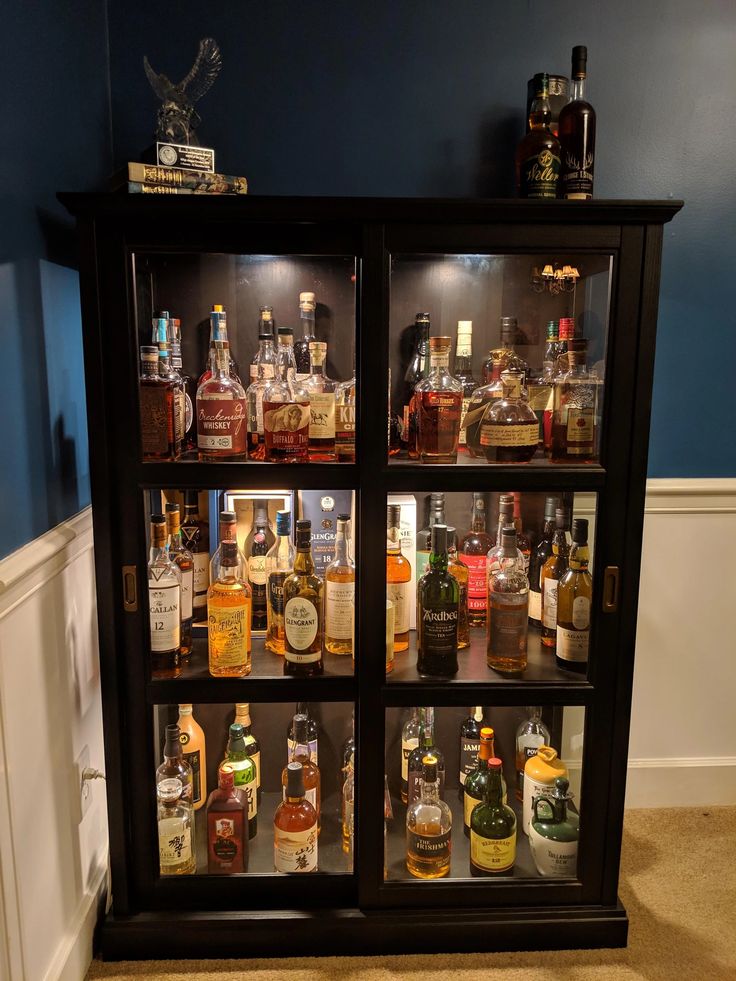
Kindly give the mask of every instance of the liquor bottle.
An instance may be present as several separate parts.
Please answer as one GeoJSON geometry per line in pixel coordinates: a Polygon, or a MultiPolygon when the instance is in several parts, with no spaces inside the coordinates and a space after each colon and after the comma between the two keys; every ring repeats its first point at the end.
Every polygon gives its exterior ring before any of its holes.
{"type": "Polygon", "coordinates": [[[310,410],[309,433],[309,460],[315,462],[328,462],[336,460],[335,447],[336,383],[325,374],[325,366],[327,346],[324,342],[311,341],[309,346],[310,360],[310,373],[303,383],[309,397],[310,410]]]}
{"type": "Polygon", "coordinates": [[[457,645],[459,590],[457,581],[448,570],[447,525],[435,524],[432,529],[432,549],[428,569],[417,584],[417,670],[422,677],[451,677],[458,672],[457,645]]]}
{"type": "MultiPolygon", "coordinates": [[[[308,719],[306,715],[297,714],[292,719],[292,731],[294,738],[293,748],[290,753],[288,763],[299,762],[302,766],[302,773],[304,788],[304,795],[314,808],[317,815],[318,827],[319,831],[321,819],[321,778],[320,771],[317,765],[311,761],[309,746],[308,719]]],[[[284,799],[286,797],[288,778],[288,765],[282,770],[282,782],[284,799]]]]}
{"type": "Polygon", "coordinates": [[[522,376],[521,383],[525,385],[529,369],[528,363],[516,353],[515,346],[518,333],[518,319],[513,316],[501,316],[500,321],[500,347],[489,350],[489,355],[483,365],[483,377],[486,384],[492,381],[500,380],[501,374],[504,370],[518,370],[522,376]]]}
{"type": "Polygon", "coordinates": [[[542,598],[542,625],[541,636],[543,645],[555,649],[556,645],[558,601],[558,589],[559,581],[567,570],[569,549],[567,535],[570,526],[567,509],[557,508],[555,512],[555,529],[552,541],[552,554],[547,560],[542,568],[540,579],[542,598]]]}
{"type": "Polygon", "coordinates": [[[228,366],[230,377],[239,384],[241,384],[239,369],[228,343],[227,322],[227,315],[223,305],[214,303],[210,315],[210,333],[207,366],[198,381],[197,388],[209,380],[213,374],[216,357],[216,342],[226,342],[228,349],[228,366]]]}
{"type": "Polygon", "coordinates": [[[530,556],[529,571],[530,588],[529,599],[529,623],[538,628],[542,627],[542,609],[541,572],[547,560],[552,554],[552,540],[555,524],[555,513],[559,503],[558,498],[549,496],[545,499],[544,522],[541,538],[530,556]]]}
{"type": "Polygon", "coordinates": [[[214,341],[214,353],[210,377],[198,387],[196,396],[197,442],[200,460],[216,462],[245,460],[247,453],[247,410],[244,389],[240,383],[230,376],[228,341],[214,341]]]}
{"type": "Polygon", "coordinates": [[[509,873],[513,868],[516,856],[517,821],[513,810],[503,802],[501,781],[502,765],[500,759],[494,758],[489,761],[489,777],[487,782],[483,801],[474,807],[470,819],[470,867],[472,876],[486,876],[509,873]]]}
{"type": "Polygon", "coordinates": [[[489,382],[475,390],[469,400],[464,417],[466,448],[470,456],[476,459],[481,459],[485,457],[485,447],[480,443],[481,431],[481,426],[490,405],[495,401],[503,397],[504,391],[501,379],[501,362],[498,352],[494,352],[494,359],[489,382]]]}
{"type": "Polygon", "coordinates": [[[272,462],[307,462],[309,457],[309,397],[301,382],[296,381],[294,371],[293,330],[281,327],[278,331],[277,369],[275,378],[269,383],[263,395],[265,459],[272,462]]]}
{"type": "Polygon", "coordinates": [[[418,583],[428,566],[431,549],[431,529],[436,523],[445,524],[445,494],[441,492],[433,492],[430,494],[428,524],[417,533],[415,546],[416,552],[416,579],[418,583]]]}
{"type": "Polygon", "coordinates": [[[352,857],[354,849],[354,800],[355,796],[354,771],[354,754],[351,754],[345,769],[342,791],[341,823],[342,829],[342,851],[351,857],[351,869],[352,867],[352,857]]]}
{"type": "Polygon", "coordinates": [[[445,761],[444,756],[435,743],[434,732],[434,707],[429,707],[419,708],[419,739],[417,747],[411,752],[408,762],[407,775],[407,800],[409,804],[413,803],[419,796],[424,757],[430,752],[436,759],[439,783],[439,794],[443,798],[445,785],[445,761]]]}
{"type": "Polygon", "coordinates": [[[174,431],[177,450],[177,457],[181,450],[185,432],[185,389],[183,380],[179,373],[173,367],[169,342],[169,316],[168,311],[161,311],[159,316],[154,319],[153,340],[157,345],[159,353],[159,373],[172,387],[173,391],[174,431]]]}
{"type": "MultiPolygon", "coordinates": [[[[514,501],[513,494],[502,494],[499,498],[499,512],[496,536],[496,544],[487,554],[487,571],[488,579],[494,573],[501,569],[501,560],[503,553],[502,537],[505,530],[515,530],[513,514],[514,508],[514,501]]],[[[522,569],[525,564],[523,555],[517,547],[517,557],[522,569]]]]}
{"type": "Polygon", "coordinates": [[[523,802],[524,792],[524,772],[527,761],[536,754],[540,746],[549,744],[550,734],[548,729],[541,719],[542,708],[538,706],[531,706],[526,708],[529,717],[521,723],[517,729],[515,742],[516,746],[516,799],[523,802]]]}
{"type": "MultiPolygon", "coordinates": [[[[495,737],[493,728],[486,726],[480,729],[478,753],[475,768],[467,775],[462,789],[463,807],[463,829],[466,837],[470,837],[471,817],[472,812],[479,802],[483,800],[489,776],[489,762],[496,756],[494,747],[495,737]]],[[[507,789],[502,770],[501,772],[502,802],[507,803],[507,789]]]]}
{"type": "Polygon", "coordinates": [[[471,627],[485,626],[487,598],[487,556],[493,545],[493,541],[486,531],[486,512],[485,495],[481,492],[474,492],[471,519],[471,528],[461,541],[459,559],[468,567],[468,619],[471,627]]]}
{"type": "Polygon", "coordinates": [[[453,366],[453,375],[461,383],[463,394],[459,440],[459,449],[464,450],[466,443],[465,416],[471,397],[478,387],[478,383],[472,374],[472,321],[458,321],[455,354],[453,366]]]}
{"type": "Polygon", "coordinates": [[[487,656],[487,665],[501,674],[516,674],[525,671],[527,664],[528,599],[529,583],[523,568],[523,560],[516,544],[516,533],[514,529],[505,529],[502,536],[502,551],[499,559],[500,569],[489,573],[487,656]]]}
{"type": "Polygon", "coordinates": [[[530,757],[525,765],[522,816],[522,829],[525,834],[529,835],[529,828],[532,818],[533,802],[535,798],[547,793],[552,789],[557,778],[569,778],[568,770],[565,764],[558,756],[554,748],[546,745],[540,747],[535,755],[530,757]]]}
{"type": "Polygon", "coordinates": [[[294,343],[294,350],[296,377],[298,381],[304,381],[310,376],[310,343],[316,341],[315,328],[315,317],[316,309],[315,294],[311,292],[300,292],[299,297],[300,323],[302,334],[301,339],[294,343]]]}
{"type": "Polygon", "coordinates": [[[174,372],[178,374],[181,380],[183,390],[184,408],[184,425],[182,450],[196,449],[196,441],[189,434],[192,428],[194,420],[194,402],[196,398],[196,387],[194,379],[184,373],[183,367],[181,337],[181,319],[171,316],[168,321],[168,336],[171,366],[174,372]]]}
{"type": "Polygon", "coordinates": [[[292,873],[316,872],[318,863],[318,841],[317,814],[311,803],[306,799],[302,765],[296,761],[288,765],[287,770],[288,774],[285,798],[277,806],[274,817],[274,867],[277,872],[292,873]]]}
{"type": "Polygon", "coordinates": [[[353,370],[351,378],[337,385],[335,392],[335,454],[338,462],[345,462],[354,463],[356,454],[356,397],[357,387],[356,383],[355,362],[353,362],[353,370]]]}
{"type": "Polygon", "coordinates": [[[524,561],[524,571],[528,575],[531,550],[530,542],[526,534],[524,533],[521,514],[521,496],[519,492],[511,492],[514,501],[513,522],[517,535],[517,547],[522,554],[524,561]]]}
{"type": "Polygon", "coordinates": [[[420,719],[420,709],[412,706],[410,716],[405,722],[402,729],[401,752],[401,786],[400,790],[402,802],[407,804],[408,798],[408,770],[409,760],[413,751],[418,747],[421,730],[420,719]]]}
{"type": "Polygon", "coordinates": [[[155,345],[140,347],[141,371],[139,382],[139,393],[141,436],[141,451],[144,462],[157,461],[173,461],[178,457],[174,415],[175,411],[174,387],[167,379],[162,377],[159,371],[159,351],[155,345]]]}
{"type": "Polygon", "coordinates": [[[541,373],[528,384],[529,405],[535,413],[539,426],[539,448],[548,456],[551,449],[551,443],[554,379],[557,372],[557,361],[559,345],[559,325],[558,321],[553,320],[548,322],[546,330],[547,336],[547,345],[544,356],[541,373]]]}
{"type": "Polygon", "coordinates": [[[569,360],[568,355],[569,343],[575,336],[575,323],[574,318],[560,318],[558,323],[559,337],[555,377],[563,375],[569,368],[569,360]]]}
{"type": "Polygon", "coordinates": [[[193,769],[184,757],[181,741],[181,732],[178,725],[174,724],[166,725],[163,753],[163,761],[157,769],[155,778],[157,786],[166,779],[175,778],[181,782],[182,789],[180,797],[192,807],[194,794],[193,769]]]}
{"type": "Polygon", "coordinates": [[[493,463],[528,463],[537,451],[539,440],[539,423],[522,392],[522,375],[515,369],[508,369],[502,372],[503,396],[490,401],[480,424],[479,442],[487,461],[493,463]]]}
{"type": "Polygon", "coordinates": [[[241,725],[243,730],[243,737],[247,753],[255,765],[256,769],[256,779],[257,801],[260,807],[262,794],[261,771],[260,743],[252,731],[252,726],[249,703],[235,703],[235,722],[241,725]]]}
{"type": "Polygon", "coordinates": [[[257,832],[258,799],[257,794],[257,774],[256,765],[245,742],[243,726],[238,723],[232,723],[229,728],[229,738],[223,762],[231,765],[234,772],[234,786],[242,790],[247,802],[248,826],[248,839],[254,838],[257,832]]]}
{"type": "Polygon", "coordinates": [[[414,349],[404,377],[404,387],[402,421],[402,440],[410,458],[414,458],[418,456],[416,444],[417,431],[416,402],[414,395],[416,385],[425,378],[429,370],[429,347],[430,317],[429,313],[416,313],[415,322],[414,349]]]}
{"type": "Polygon", "coordinates": [[[466,649],[470,645],[468,611],[468,592],[469,572],[468,567],[458,558],[456,529],[448,525],[448,570],[457,582],[459,592],[458,607],[457,649],[466,649]]]}
{"type": "MultiPolygon", "coordinates": [[[[210,562],[209,577],[212,583],[217,577],[221,566],[223,551],[222,547],[225,542],[232,542],[237,544],[237,517],[235,511],[221,511],[219,519],[219,544],[214,553],[210,562]]],[[[237,547],[236,556],[238,562],[237,571],[238,576],[243,579],[247,579],[247,564],[241,550],[237,547]]]]}
{"type": "Polygon", "coordinates": [[[242,578],[242,560],[236,541],[226,540],[221,542],[218,552],[220,557],[216,563],[217,553],[212,564],[213,573],[207,601],[209,673],[216,677],[243,677],[251,673],[251,621],[252,599],[250,586],[242,578]]]}
{"type": "Polygon", "coordinates": [[[592,596],[592,579],[588,569],[589,562],[588,537],[588,520],[576,518],[572,524],[572,545],[569,555],[569,567],[559,580],[557,596],[556,662],[559,667],[584,674],[587,669],[590,627],[590,612],[592,596]]]}
{"type": "Polygon", "coordinates": [[[192,554],[182,543],[180,527],[180,512],[179,505],[174,503],[166,503],[165,512],[167,535],[167,546],[169,559],[177,566],[181,574],[181,587],[180,610],[181,621],[180,656],[186,659],[192,652],[193,597],[194,560],[192,554]]]}
{"type": "Polygon", "coordinates": [[[571,100],[561,109],[559,119],[559,137],[561,149],[561,161],[559,185],[559,195],[565,199],[585,200],[593,197],[594,164],[595,160],[596,115],[593,106],[585,99],[585,83],[587,75],[587,47],[575,46],[572,51],[571,100]]]}
{"type": "Polygon", "coordinates": [[[387,599],[394,604],[394,649],[396,653],[409,649],[409,584],[411,577],[411,565],[401,551],[400,505],[387,505],[387,528],[386,581],[387,599]]]}
{"type": "Polygon", "coordinates": [[[471,714],[464,719],[460,727],[459,772],[460,796],[462,798],[467,775],[475,770],[477,762],[480,744],[480,736],[483,720],[483,706],[476,706],[471,709],[471,714]]]}
{"type": "Polygon", "coordinates": [[[235,787],[235,771],[232,763],[222,763],[218,770],[218,787],[212,791],[207,802],[207,844],[208,866],[207,870],[209,874],[231,874],[247,872],[249,852],[247,822],[247,801],[240,789],[235,787]]]}
{"type": "Polygon", "coordinates": [[[568,341],[568,352],[569,370],[556,378],[553,391],[554,401],[551,457],[553,462],[591,463],[597,461],[597,424],[599,379],[588,371],[586,365],[587,339],[573,338],[568,341]]]}
{"type": "Polygon", "coordinates": [[[284,581],[283,590],[285,638],[286,642],[285,653],[284,674],[308,677],[322,674],[324,669],[322,656],[323,640],[323,602],[324,584],[321,578],[316,574],[311,549],[311,521],[302,518],[296,522],[296,554],[293,571],[284,581]]]}
{"type": "MultiPolygon", "coordinates": [[[[545,72],[534,77],[537,84],[537,92],[531,105],[529,117],[529,132],[523,137],[518,146],[515,159],[517,192],[519,197],[535,199],[554,199],[557,195],[557,189],[560,170],[560,141],[550,132],[551,112],[549,100],[549,77],[545,72]]],[[[560,117],[560,131],[562,128],[562,121],[560,117]]]]}
{"type": "Polygon", "coordinates": [[[293,572],[295,555],[295,550],[291,540],[291,512],[284,510],[279,510],[276,519],[276,540],[266,557],[267,597],[267,632],[265,646],[274,653],[284,655],[286,648],[286,640],[284,620],[283,586],[287,577],[293,572]]]}
{"type": "MultiPolygon", "coordinates": [[[[296,710],[295,715],[305,715],[307,718],[307,727],[309,752],[311,762],[318,766],[318,727],[316,721],[310,716],[308,703],[296,703],[296,710]]],[[[287,728],[287,759],[290,758],[296,744],[296,737],[294,732],[293,717],[287,728]]]]}
{"type": "Polygon", "coordinates": [[[353,757],[356,750],[355,733],[355,710],[353,706],[351,713],[351,725],[350,734],[343,744],[341,754],[342,763],[338,777],[338,785],[344,777],[349,761],[353,757]]]}
{"type": "Polygon", "coordinates": [[[276,353],[274,343],[274,335],[273,308],[269,306],[261,306],[259,310],[258,339],[259,343],[257,351],[251,361],[249,372],[249,380],[252,385],[259,377],[267,379],[273,378],[275,374],[276,353]]]}
{"type": "Polygon", "coordinates": [[[337,519],[337,531],[335,545],[335,558],[325,570],[325,648],[328,653],[349,655],[353,655],[354,631],[355,567],[349,553],[350,531],[350,514],[340,514],[337,519]]]}
{"type": "Polygon", "coordinates": [[[247,566],[247,577],[252,596],[252,606],[251,627],[252,631],[265,631],[267,627],[267,596],[266,573],[266,555],[275,542],[275,537],[271,528],[268,516],[268,503],[264,501],[253,501],[253,520],[251,529],[245,540],[243,552],[247,566]]]}
{"type": "Polygon", "coordinates": [[[575,877],[576,873],[579,832],[579,818],[567,807],[574,797],[569,791],[569,781],[563,777],[555,778],[553,791],[534,799],[532,807],[532,817],[529,829],[529,843],[538,873],[543,876],[568,877],[575,877]]]}
{"type": "Polygon", "coordinates": [[[450,870],[452,815],[449,807],[441,798],[439,784],[437,757],[429,753],[422,758],[421,794],[407,809],[406,826],[407,830],[406,867],[411,875],[424,879],[437,879],[448,875],[450,870]]]}
{"type": "Polygon", "coordinates": [[[463,399],[463,385],[449,373],[449,357],[451,337],[430,337],[430,372],[415,388],[417,415],[417,448],[419,459],[424,463],[455,463],[457,458],[461,412],[463,399]]]}
{"type": "Polygon", "coordinates": [[[191,803],[182,798],[182,783],[176,778],[168,778],[157,784],[157,817],[160,875],[165,876],[192,874],[196,871],[196,861],[192,840],[192,825],[193,813],[191,803]]]}
{"type": "Polygon", "coordinates": [[[193,618],[195,622],[203,620],[206,616],[207,594],[209,583],[209,535],[208,524],[200,519],[199,514],[198,491],[189,489],[185,494],[184,519],[180,528],[183,544],[193,555],[193,618]]]}
{"type": "Polygon", "coordinates": [[[169,557],[166,547],[166,521],[164,515],[151,515],[150,534],[151,545],[148,567],[148,583],[152,677],[157,678],[174,678],[179,676],[181,668],[181,570],[169,557]]]}
{"type": "Polygon", "coordinates": [[[195,811],[200,809],[207,799],[206,743],[204,731],[194,718],[192,704],[179,704],[179,714],[177,722],[180,734],[180,740],[184,761],[190,766],[192,775],[192,800],[195,811]]]}

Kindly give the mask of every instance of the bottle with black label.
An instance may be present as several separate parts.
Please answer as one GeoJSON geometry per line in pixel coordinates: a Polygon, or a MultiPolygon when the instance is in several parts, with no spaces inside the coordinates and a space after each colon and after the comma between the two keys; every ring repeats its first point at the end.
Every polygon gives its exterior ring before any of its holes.
{"type": "Polygon", "coordinates": [[[434,677],[451,677],[458,672],[457,647],[457,638],[459,607],[459,584],[448,570],[447,526],[443,524],[435,524],[432,529],[432,548],[428,569],[419,581],[417,588],[418,605],[417,618],[417,668],[420,675],[434,677]]]}
{"type": "Polygon", "coordinates": [[[466,776],[475,770],[477,761],[480,742],[480,734],[483,723],[483,706],[476,706],[471,709],[471,713],[462,723],[460,729],[459,776],[459,795],[462,800],[466,776]]]}
{"type": "MultiPolygon", "coordinates": [[[[560,143],[548,127],[551,121],[551,110],[549,100],[549,77],[545,72],[535,76],[536,95],[531,105],[529,120],[530,130],[519,143],[516,153],[516,173],[517,193],[521,198],[538,199],[552,199],[556,198],[560,166],[560,143]]],[[[560,130],[562,130],[562,112],[560,118],[560,130]]]]}
{"type": "Polygon", "coordinates": [[[449,806],[441,799],[438,763],[437,757],[430,753],[423,757],[420,797],[408,807],[406,820],[407,834],[406,867],[410,874],[418,878],[433,879],[447,876],[450,872],[452,816],[449,806]]]}
{"type": "Polygon", "coordinates": [[[595,153],[596,117],[594,107],[585,99],[585,85],[587,74],[587,48],[583,46],[574,46],[572,55],[571,101],[560,110],[559,123],[559,136],[561,148],[560,176],[558,189],[560,197],[576,200],[585,200],[593,197],[593,188],[595,153]]]}
{"type": "Polygon", "coordinates": [[[412,706],[411,712],[402,729],[401,754],[401,800],[407,804],[409,784],[408,780],[409,768],[409,760],[412,753],[419,745],[420,731],[420,709],[412,706]]]}
{"type": "Polygon", "coordinates": [[[256,631],[265,631],[267,627],[267,587],[266,556],[275,542],[275,538],[268,516],[268,501],[253,501],[253,521],[251,529],[245,541],[243,550],[247,565],[247,577],[252,593],[252,611],[251,630],[256,631]]]}

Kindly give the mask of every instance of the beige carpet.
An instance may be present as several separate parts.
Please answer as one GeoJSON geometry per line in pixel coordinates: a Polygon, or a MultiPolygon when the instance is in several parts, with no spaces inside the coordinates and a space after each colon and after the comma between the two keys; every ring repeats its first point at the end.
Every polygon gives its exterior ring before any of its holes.
{"type": "Polygon", "coordinates": [[[506,981],[660,981],[736,981],[736,806],[693,810],[683,809],[629,811],[626,818],[620,895],[630,916],[629,948],[620,950],[383,957],[349,957],[314,959],[128,962],[108,963],[94,961],[87,978],[126,979],[131,978],[164,981],[364,981],[486,981],[490,978],[506,981]]]}

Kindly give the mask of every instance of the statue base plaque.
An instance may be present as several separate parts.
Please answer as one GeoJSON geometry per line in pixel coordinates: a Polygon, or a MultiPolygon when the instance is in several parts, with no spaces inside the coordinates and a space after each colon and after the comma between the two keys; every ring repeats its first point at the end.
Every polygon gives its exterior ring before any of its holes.
{"type": "Polygon", "coordinates": [[[159,166],[210,173],[215,173],[215,152],[213,148],[189,145],[160,142],[146,149],[142,155],[142,162],[159,166]]]}

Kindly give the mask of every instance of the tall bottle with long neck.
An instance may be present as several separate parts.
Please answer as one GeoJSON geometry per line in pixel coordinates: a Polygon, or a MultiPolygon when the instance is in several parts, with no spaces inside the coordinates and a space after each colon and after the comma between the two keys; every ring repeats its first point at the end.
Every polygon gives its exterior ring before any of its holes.
{"type": "Polygon", "coordinates": [[[543,530],[540,540],[530,555],[529,572],[530,587],[529,598],[529,620],[532,625],[538,628],[542,627],[542,609],[541,572],[547,560],[552,555],[552,539],[555,527],[555,513],[559,503],[558,497],[548,496],[545,501],[543,530]]]}
{"type": "Polygon", "coordinates": [[[251,362],[249,372],[249,380],[251,384],[260,376],[267,379],[272,378],[275,372],[275,352],[273,328],[273,308],[269,306],[261,306],[258,329],[259,346],[251,362]]]}
{"type": "Polygon", "coordinates": [[[587,73],[587,47],[575,46],[572,53],[571,100],[560,110],[559,123],[559,136],[561,147],[561,169],[558,192],[559,196],[568,199],[589,199],[593,197],[595,151],[596,117],[594,108],[586,99],[585,89],[587,73]]]}
{"type": "Polygon", "coordinates": [[[387,599],[394,604],[394,651],[400,652],[408,649],[409,643],[410,616],[409,597],[409,583],[411,579],[411,566],[408,559],[401,553],[401,505],[388,505],[387,510],[386,581],[387,599]]]}
{"type": "Polygon", "coordinates": [[[276,519],[276,540],[266,557],[267,623],[266,647],[273,652],[283,656],[286,649],[286,640],[284,620],[284,605],[283,588],[286,578],[292,573],[294,566],[295,550],[291,540],[291,512],[284,510],[279,510],[276,519]]]}
{"type": "Polygon", "coordinates": [[[464,421],[470,400],[474,392],[478,387],[478,383],[472,373],[472,321],[458,321],[453,373],[454,377],[461,382],[463,389],[461,424],[459,439],[459,451],[466,451],[466,431],[464,427],[464,421]]]}
{"type": "Polygon", "coordinates": [[[264,460],[265,456],[265,439],[263,419],[263,400],[266,389],[275,376],[276,370],[276,350],[273,344],[272,320],[262,321],[259,327],[259,349],[250,367],[250,384],[246,392],[246,398],[248,414],[248,452],[252,459],[264,460]]]}
{"type": "Polygon", "coordinates": [[[194,565],[193,576],[193,618],[195,622],[206,619],[207,592],[209,584],[209,532],[207,523],[199,518],[199,496],[197,490],[185,491],[184,519],[180,527],[183,545],[192,553],[194,565]]]}
{"type": "Polygon", "coordinates": [[[180,527],[180,512],[179,505],[174,503],[167,503],[165,507],[168,542],[168,555],[171,561],[178,567],[181,574],[182,585],[181,596],[181,629],[180,654],[184,659],[191,654],[192,648],[193,596],[193,584],[194,562],[192,553],[183,545],[180,527]]]}
{"type": "MultiPolygon", "coordinates": [[[[536,92],[530,108],[529,121],[529,130],[518,145],[515,158],[517,190],[519,197],[534,199],[552,199],[556,198],[560,166],[560,143],[550,130],[551,114],[549,99],[549,77],[545,72],[535,76],[536,92]]],[[[560,130],[562,121],[560,117],[560,130]]]]}
{"type": "Polygon", "coordinates": [[[322,653],[324,634],[323,611],[324,582],[316,573],[311,548],[311,521],[303,519],[297,521],[296,545],[297,549],[293,573],[284,581],[284,616],[286,644],[284,674],[306,677],[322,674],[324,670],[322,653]]]}
{"type": "Polygon", "coordinates": [[[245,460],[247,453],[247,410],[245,392],[239,381],[230,375],[229,345],[227,340],[216,340],[214,344],[214,354],[211,364],[211,377],[199,385],[196,398],[197,442],[200,460],[216,462],[245,460]]]}
{"type": "Polygon", "coordinates": [[[493,541],[486,531],[486,514],[485,495],[481,492],[474,492],[471,520],[471,529],[463,538],[459,552],[459,559],[468,567],[468,622],[471,627],[484,626],[486,621],[487,587],[487,560],[488,554],[493,545],[493,541]]]}
{"type": "Polygon", "coordinates": [[[228,365],[231,378],[241,384],[238,365],[229,346],[227,327],[227,315],[223,304],[214,304],[210,316],[210,332],[207,365],[198,382],[198,387],[212,377],[213,368],[216,352],[216,342],[219,341],[228,343],[228,365]]]}
{"type": "Polygon", "coordinates": [[[265,631],[267,627],[267,604],[266,559],[267,553],[275,541],[268,516],[268,501],[253,501],[253,524],[244,544],[244,553],[247,566],[247,579],[252,591],[252,615],[251,628],[255,631],[265,631]]]}
{"type": "Polygon", "coordinates": [[[426,377],[429,371],[429,348],[430,316],[428,312],[416,313],[415,324],[415,343],[414,352],[405,374],[404,381],[402,440],[410,458],[418,458],[417,439],[417,417],[415,393],[416,385],[426,377]]]}
{"type": "Polygon", "coordinates": [[[335,558],[325,570],[325,648],[328,653],[349,655],[353,654],[354,620],[355,567],[349,553],[350,529],[350,514],[340,514],[337,519],[337,532],[335,544],[335,558]]]}
{"type": "Polygon", "coordinates": [[[416,577],[417,583],[427,569],[431,548],[431,531],[434,524],[445,524],[445,494],[441,492],[432,492],[430,496],[428,524],[417,533],[416,544],[416,577]]]}
{"type": "Polygon", "coordinates": [[[296,364],[296,375],[298,381],[305,381],[310,375],[310,343],[316,341],[315,326],[315,319],[316,305],[314,292],[300,292],[299,297],[299,308],[300,314],[301,336],[294,344],[294,353],[296,364]]]}

